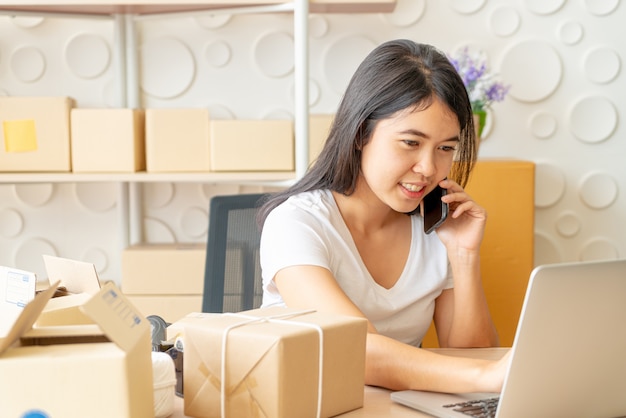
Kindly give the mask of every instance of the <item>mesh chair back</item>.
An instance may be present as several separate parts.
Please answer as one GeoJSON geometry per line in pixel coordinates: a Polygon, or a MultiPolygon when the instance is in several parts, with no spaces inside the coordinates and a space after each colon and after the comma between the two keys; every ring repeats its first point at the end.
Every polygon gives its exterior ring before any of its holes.
{"type": "Polygon", "coordinates": [[[237,312],[259,307],[262,299],[262,283],[259,257],[260,231],[256,222],[256,212],[261,200],[266,194],[238,194],[213,197],[210,202],[209,222],[202,312],[237,312]]]}

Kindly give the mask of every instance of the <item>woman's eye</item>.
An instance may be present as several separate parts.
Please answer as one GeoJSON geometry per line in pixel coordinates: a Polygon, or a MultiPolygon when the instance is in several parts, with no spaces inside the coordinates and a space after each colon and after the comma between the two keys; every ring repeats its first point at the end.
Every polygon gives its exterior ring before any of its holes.
{"type": "Polygon", "coordinates": [[[440,147],[443,151],[450,152],[456,151],[456,146],[445,145],[440,147]]]}
{"type": "Polygon", "coordinates": [[[407,145],[411,147],[419,146],[419,142],[415,140],[403,140],[403,142],[407,145]]]}

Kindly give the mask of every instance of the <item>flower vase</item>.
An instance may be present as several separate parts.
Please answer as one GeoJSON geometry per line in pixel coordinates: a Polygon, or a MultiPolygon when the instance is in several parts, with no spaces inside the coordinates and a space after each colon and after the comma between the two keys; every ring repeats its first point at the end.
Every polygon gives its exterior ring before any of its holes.
{"type": "Polygon", "coordinates": [[[474,110],[473,115],[474,121],[473,119],[476,135],[476,141],[480,141],[484,127],[486,122],[487,112],[483,110],[479,111],[475,111],[474,110]]]}

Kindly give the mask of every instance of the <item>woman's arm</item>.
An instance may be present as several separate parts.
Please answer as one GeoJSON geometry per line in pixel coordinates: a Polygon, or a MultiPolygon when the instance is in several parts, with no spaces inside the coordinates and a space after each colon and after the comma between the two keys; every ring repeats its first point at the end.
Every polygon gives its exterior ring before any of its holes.
{"type": "Polygon", "coordinates": [[[485,347],[499,345],[499,339],[489,311],[484,292],[480,268],[480,246],[482,242],[487,215],[484,209],[473,201],[458,184],[450,180],[444,180],[439,184],[448,189],[448,194],[442,199],[450,205],[451,215],[436,232],[446,247],[454,281],[454,288],[443,291],[437,299],[434,318],[440,347],[485,347]]]}
{"type": "MultiPolygon", "coordinates": [[[[410,389],[455,392],[486,391],[498,392],[501,388],[504,374],[504,363],[500,362],[444,356],[405,344],[379,334],[368,320],[368,332],[366,348],[366,384],[385,387],[393,390],[410,389]]],[[[345,315],[364,317],[363,313],[358,309],[341,289],[332,275],[327,269],[315,266],[294,266],[279,270],[274,279],[286,305],[293,308],[309,309],[345,315]]]]}

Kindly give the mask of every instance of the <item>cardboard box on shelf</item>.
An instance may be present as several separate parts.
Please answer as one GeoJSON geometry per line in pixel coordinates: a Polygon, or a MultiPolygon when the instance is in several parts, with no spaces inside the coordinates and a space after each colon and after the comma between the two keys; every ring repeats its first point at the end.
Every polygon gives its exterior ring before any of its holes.
{"type": "Polygon", "coordinates": [[[72,167],[73,172],[122,172],[127,173],[145,170],[144,111],[139,109],[100,109],[74,108],[71,112],[71,133],[72,143],[71,147],[72,167]]]}
{"type": "Polygon", "coordinates": [[[206,256],[206,244],[139,244],[128,247],[123,251],[121,260],[122,268],[121,288],[124,293],[130,295],[164,295],[168,294],[187,295],[199,295],[203,293],[206,256]]]}
{"type": "Polygon", "coordinates": [[[222,403],[227,416],[254,416],[263,414],[277,418],[298,417],[316,417],[320,407],[320,417],[330,417],[362,406],[365,362],[365,345],[367,326],[366,319],[283,308],[269,308],[246,311],[234,314],[192,314],[170,327],[174,333],[181,328],[184,347],[184,409],[186,415],[199,418],[220,417],[222,403]]]}
{"type": "Polygon", "coordinates": [[[211,120],[210,125],[210,149],[211,171],[293,171],[295,166],[294,159],[294,147],[293,122],[288,120],[211,120]]]}
{"type": "Polygon", "coordinates": [[[0,97],[0,172],[69,172],[71,168],[70,145],[70,111],[75,104],[73,99],[68,97],[0,97]]]}
{"type": "Polygon", "coordinates": [[[145,114],[146,168],[147,172],[208,172],[210,168],[209,151],[209,110],[200,108],[192,109],[146,109],[145,114]]]}
{"type": "Polygon", "coordinates": [[[150,325],[123,296],[113,283],[109,283],[81,307],[93,320],[93,325],[63,325],[33,328],[33,324],[58,286],[58,282],[38,294],[24,309],[6,338],[0,341],[0,403],[3,415],[19,417],[34,411],[53,417],[130,418],[154,416],[150,325]]]}
{"type": "Polygon", "coordinates": [[[334,114],[312,114],[309,118],[309,163],[313,163],[319,155],[328,136],[334,118],[334,114]]]}

